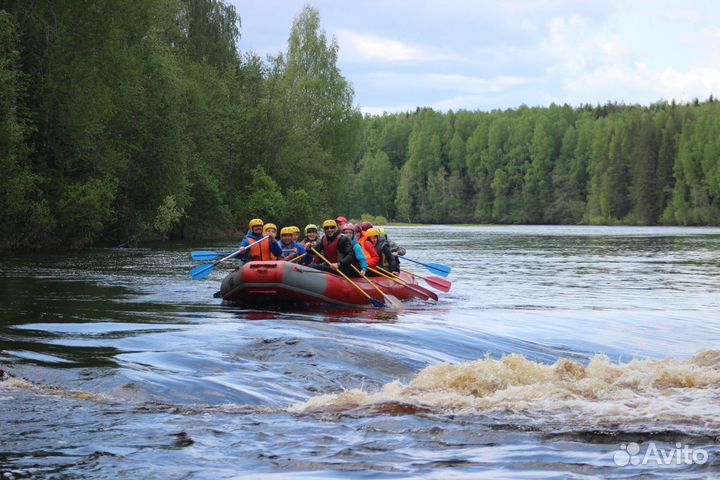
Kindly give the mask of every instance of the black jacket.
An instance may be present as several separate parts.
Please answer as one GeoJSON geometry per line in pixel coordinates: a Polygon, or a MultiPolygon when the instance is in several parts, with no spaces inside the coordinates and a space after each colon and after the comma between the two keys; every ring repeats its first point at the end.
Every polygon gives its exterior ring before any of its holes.
{"type": "Polygon", "coordinates": [[[399,272],[400,269],[398,260],[392,253],[390,245],[388,241],[382,238],[377,244],[375,248],[377,253],[381,258],[381,267],[392,272],[399,272]]]}

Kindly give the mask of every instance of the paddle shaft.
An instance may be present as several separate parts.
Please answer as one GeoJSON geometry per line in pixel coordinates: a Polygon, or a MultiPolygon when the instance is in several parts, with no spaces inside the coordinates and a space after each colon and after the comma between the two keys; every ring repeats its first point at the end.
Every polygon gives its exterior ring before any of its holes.
{"type": "MultiPolygon", "coordinates": [[[[410,290],[421,296],[431,298],[436,301],[438,301],[437,295],[433,292],[417,285],[411,284],[400,278],[394,275],[381,267],[376,267],[381,271],[379,272],[375,271],[399,284],[404,286],[410,290]]],[[[427,300],[427,298],[422,299],[427,300]]]]}
{"type": "Polygon", "coordinates": [[[415,260],[411,259],[407,257],[403,257],[403,259],[407,260],[414,263],[425,266],[426,268],[443,276],[449,275],[451,271],[451,268],[445,265],[439,264],[428,264],[415,260]]]}
{"type": "Polygon", "coordinates": [[[289,263],[291,263],[295,262],[300,259],[306,256],[307,254],[308,253],[303,253],[305,254],[300,255],[289,261],[289,263]]]}
{"type": "Polygon", "coordinates": [[[452,285],[452,283],[448,280],[436,277],[426,277],[403,269],[402,271],[412,276],[422,279],[430,285],[437,289],[447,293],[449,292],[452,285]]]}
{"type": "MultiPolygon", "coordinates": [[[[361,288],[338,268],[336,271],[344,278],[356,288],[365,296],[372,301],[374,300],[370,295],[361,288]]],[[[328,264],[328,265],[332,267],[332,263],[321,254],[313,247],[311,247],[312,251],[320,258],[328,264]]]]}
{"type": "MultiPolygon", "coordinates": [[[[365,280],[377,290],[381,295],[385,296],[385,293],[381,291],[376,284],[368,279],[370,278],[365,277],[365,280]]],[[[360,270],[356,267],[353,265],[350,266],[359,274],[362,275],[360,270]]]]}
{"type": "Polygon", "coordinates": [[[269,238],[270,238],[270,236],[266,236],[255,242],[247,246],[241,248],[237,251],[232,253],[227,256],[222,258],[216,261],[211,265],[215,266],[220,263],[233,257],[237,254],[239,253],[243,253],[254,245],[258,244],[264,241],[269,238]]]}
{"type": "MultiPolygon", "coordinates": [[[[404,286],[415,293],[420,294],[420,292],[413,290],[409,284],[394,276],[387,274],[387,272],[381,269],[379,269],[383,271],[379,271],[374,268],[370,268],[368,269],[385,278],[389,279],[402,286],[404,286]]],[[[421,296],[425,296],[424,292],[421,296]]]]}

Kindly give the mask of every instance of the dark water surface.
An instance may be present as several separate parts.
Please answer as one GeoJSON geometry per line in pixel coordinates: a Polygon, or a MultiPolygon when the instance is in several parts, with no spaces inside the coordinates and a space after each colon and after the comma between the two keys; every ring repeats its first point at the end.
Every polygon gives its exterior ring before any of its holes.
{"type": "MultiPolygon", "coordinates": [[[[43,478],[350,478],[608,478],[718,477],[720,465],[720,228],[518,227],[390,228],[391,235],[416,259],[451,264],[453,288],[438,304],[411,302],[399,313],[354,309],[261,310],[222,306],[213,296],[226,269],[218,268],[211,279],[194,283],[186,274],[194,265],[187,253],[196,247],[177,245],[135,249],[100,249],[66,254],[4,255],[0,263],[0,367],[7,373],[0,382],[0,476],[43,478]],[[706,462],[633,465],[650,444],[667,452],[680,446],[708,453],[706,462]],[[620,464],[631,441],[642,449],[629,466],[620,464]]],[[[231,244],[203,245],[225,251],[231,244]]]]}

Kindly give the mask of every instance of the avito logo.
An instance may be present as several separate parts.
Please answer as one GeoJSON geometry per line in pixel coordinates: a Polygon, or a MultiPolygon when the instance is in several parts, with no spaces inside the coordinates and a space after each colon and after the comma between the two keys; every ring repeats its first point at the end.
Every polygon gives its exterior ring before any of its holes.
{"type": "Polygon", "coordinates": [[[654,442],[649,442],[644,453],[641,455],[639,444],[632,442],[630,443],[621,445],[619,451],[615,452],[613,459],[614,463],[619,466],[624,466],[631,465],[635,466],[652,464],[657,465],[682,465],[703,464],[707,462],[708,458],[708,452],[703,449],[694,449],[677,442],[674,448],[658,448],[654,442]]]}

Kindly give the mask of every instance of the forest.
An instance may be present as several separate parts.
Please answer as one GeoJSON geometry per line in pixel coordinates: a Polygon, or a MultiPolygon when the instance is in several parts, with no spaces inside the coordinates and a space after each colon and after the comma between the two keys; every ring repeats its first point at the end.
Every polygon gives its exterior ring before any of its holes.
{"type": "Polygon", "coordinates": [[[337,66],[340,45],[322,29],[319,11],[307,5],[299,12],[288,35],[287,50],[265,58],[239,50],[242,13],[220,0],[133,0],[0,1],[0,161],[5,183],[0,192],[0,249],[57,247],[78,248],[94,244],[129,245],[151,239],[195,240],[225,238],[257,216],[281,225],[317,222],[328,216],[378,215],[397,222],[436,223],[494,223],[719,225],[720,221],[720,107],[714,98],[684,104],[661,101],[648,106],[619,104],[533,107],[522,106],[505,110],[441,112],[419,107],[413,112],[363,116],[354,102],[353,88],[337,66]]]}

